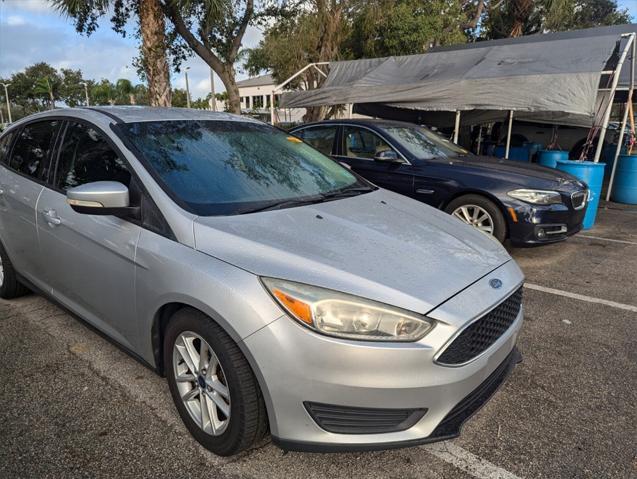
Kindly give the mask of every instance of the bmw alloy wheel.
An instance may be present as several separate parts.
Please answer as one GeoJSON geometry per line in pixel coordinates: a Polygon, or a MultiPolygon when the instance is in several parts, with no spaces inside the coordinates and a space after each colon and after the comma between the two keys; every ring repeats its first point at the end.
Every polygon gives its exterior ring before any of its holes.
{"type": "Polygon", "coordinates": [[[191,417],[205,433],[215,436],[219,436],[227,429],[230,419],[230,394],[225,373],[216,355],[208,343],[199,335],[188,330],[179,335],[174,344],[173,353],[173,366],[176,383],[182,400],[191,417]]]}
{"type": "Polygon", "coordinates": [[[480,231],[493,237],[494,232],[494,221],[490,214],[480,206],[472,204],[469,204],[460,206],[453,211],[452,215],[464,222],[476,228],[480,231]]]}

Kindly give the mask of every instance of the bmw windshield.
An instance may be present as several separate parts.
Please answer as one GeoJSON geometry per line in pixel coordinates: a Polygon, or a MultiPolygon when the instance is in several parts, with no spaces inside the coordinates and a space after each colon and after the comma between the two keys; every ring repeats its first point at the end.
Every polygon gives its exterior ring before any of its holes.
{"type": "Polygon", "coordinates": [[[420,159],[447,158],[470,155],[470,152],[426,128],[418,126],[392,126],[383,128],[387,133],[406,148],[411,154],[420,159]]]}
{"type": "Polygon", "coordinates": [[[168,194],[179,204],[192,213],[203,216],[241,214],[331,200],[363,193],[374,189],[345,168],[296,138],[272,127],[258,123],[235,121],[189,121],[162,121],[122,124],[120,130],[137,151],[141,160],[168,194]]]}

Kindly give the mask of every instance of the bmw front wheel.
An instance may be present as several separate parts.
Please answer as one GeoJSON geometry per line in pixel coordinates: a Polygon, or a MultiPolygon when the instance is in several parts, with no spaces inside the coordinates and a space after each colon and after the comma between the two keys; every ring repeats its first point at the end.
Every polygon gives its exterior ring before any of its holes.
{"type": "Polygon", "coordinates": [[[497,205],[490,200],[482,196],[471,194],[459,197],[450,202],[445,211],[463,222],[472,226],[485,234],[496,239],[502,243],[506,237],[506,223],[503,215],[497,205]]]}

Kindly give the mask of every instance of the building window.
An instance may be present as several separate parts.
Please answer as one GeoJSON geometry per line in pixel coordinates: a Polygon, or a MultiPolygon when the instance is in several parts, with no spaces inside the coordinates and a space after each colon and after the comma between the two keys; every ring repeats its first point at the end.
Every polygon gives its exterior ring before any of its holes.
{"type": "Polygon", "coordinates": [[[253,107],[254,109],[263,108],[263,98],[260,94],[259,96],[253,96],[252,99],[253,107]]]}

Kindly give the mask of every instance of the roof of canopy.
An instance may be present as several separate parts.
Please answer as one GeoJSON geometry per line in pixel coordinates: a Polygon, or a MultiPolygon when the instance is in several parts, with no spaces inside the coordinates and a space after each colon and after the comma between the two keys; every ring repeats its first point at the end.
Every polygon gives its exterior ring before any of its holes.
{"type": "MultiPolygon", "coordinates": [[[[331,62],[328,77],[321,88],[307,91],[296,91],[283,94],[281,105],[287,108],[345,104],[358,104],[368,111],[393,110],[432,111],[443,112],[471,110],[477,117],[501,116],[504,111],[513,110],[538,119],[570,119],[572,123],[590,124],[599,110],[598,92],[603,71],[613,67],[617,54],[621,33],[637,32],[637,25],[616,26],[481,42],[435,49],[425,54],[347,61],[331,62]]],[[[626,62],[621,78],[621,84],[629,81],[628,67],[631,62],[626,62]]]]}

